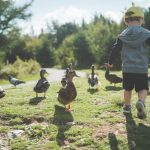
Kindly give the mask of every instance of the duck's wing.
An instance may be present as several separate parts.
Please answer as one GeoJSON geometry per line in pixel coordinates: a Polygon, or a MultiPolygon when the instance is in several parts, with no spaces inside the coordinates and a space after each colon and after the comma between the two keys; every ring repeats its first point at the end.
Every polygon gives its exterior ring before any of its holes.
{"type": "Polygon", "coordinates": [[[91,84],[91,79],[89,75],[88,79],[88,83],[91,84]]]}
{"type": "Polygon", "coordinates": [[[96,85],[97,83],[98,85],[98,79],[97,75],[93,75],[95,76],[93,77],[90,75],[88,79],[88,83],[92,86],[96,85]]]}
{"type": "Polygon", "coordinates": [[[88,77],[88,82],[90,85],[93,81],[93,79],[91,73],[88,77]]]}
{"type": "Polygon", "coordinates": [[[69,99],[68,91],[66,89],[62,88],[58,91],[58,97],[57,98],[59,102],[65,105],[67,104],[70,98],[69,99]]]}
{"type": "Polygon", "coordinates": [[[95,74],[94,79],[95,84],[98,84],[98,78],[95,74]]]}
{"type": "Polygon", "coordinates": [[[110,76],[109,81],[113,83],[117,83],[122,82],[123,79],[122,78],[117,76],[118,75],[112,74],[110,74],[110,76]]]}
{"type": "Polygon", "coordinates": [[[48,81],[44,78],[45,79],[42,79],[38,80],[37,84],[35,85],[34,90],[37,92],[42,92],[46,91],[49,87],[50,85],[48,81]]]}

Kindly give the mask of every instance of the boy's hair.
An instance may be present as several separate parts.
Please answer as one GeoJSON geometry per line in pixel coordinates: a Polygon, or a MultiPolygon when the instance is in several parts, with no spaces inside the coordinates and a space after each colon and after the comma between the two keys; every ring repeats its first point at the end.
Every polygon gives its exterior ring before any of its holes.
{"type": "Polygon", "coordinates": [[[139,21],[144,18],[139,17],[128,17],[130,18],[125,18],[125,22],[136,21],[141,22],[139,21]]]}

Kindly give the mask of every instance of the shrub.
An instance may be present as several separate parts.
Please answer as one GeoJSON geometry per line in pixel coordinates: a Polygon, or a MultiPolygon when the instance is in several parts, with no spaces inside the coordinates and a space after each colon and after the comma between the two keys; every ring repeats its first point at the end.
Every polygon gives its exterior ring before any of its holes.
{"type": "Polygon", "coordinates": [[[40,67],[40,64],[34,60],[30,59],[31,60],[25,61],[21,60],[18,56],[17,59],[14,63],[15,64],[4,65],[1,67],[0,74],[0,78],[2,79],[6,79],[8,74],[9,74],[15,77],[20,77],[25,76],[31,74],[29,75],[33,75],[35,74],[39,71],[40,67]]]}

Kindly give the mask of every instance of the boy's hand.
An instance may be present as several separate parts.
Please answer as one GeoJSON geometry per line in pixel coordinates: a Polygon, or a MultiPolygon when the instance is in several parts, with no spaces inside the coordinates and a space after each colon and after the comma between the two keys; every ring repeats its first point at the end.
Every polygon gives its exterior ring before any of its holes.
{"type": "Polygon", "coordinates": [[[112,68],[113,66],[113,64],[105,63],[105,64],[108,68],[112,68]]]}

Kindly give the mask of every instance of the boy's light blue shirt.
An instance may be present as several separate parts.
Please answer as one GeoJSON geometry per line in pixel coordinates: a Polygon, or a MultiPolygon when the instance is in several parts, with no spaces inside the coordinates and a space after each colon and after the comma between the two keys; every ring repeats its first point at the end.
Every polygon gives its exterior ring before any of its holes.
{"type": "Polygon", "coordinates": [[[150,31],[140,26],[129,26],[120,34],[118,38],[122,41],[123,44],[121,53],[122,61],[122,66],[123,72],[134,73],[148,73],[148,62],[149,64],[148,51],[147,46],[145,42],[150,36],[150,31]]]}

